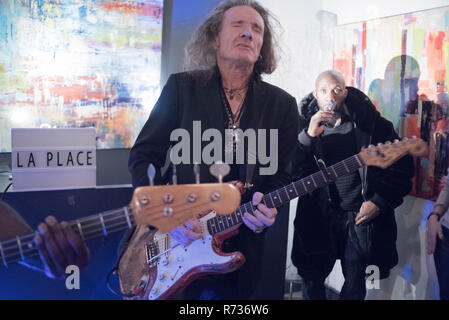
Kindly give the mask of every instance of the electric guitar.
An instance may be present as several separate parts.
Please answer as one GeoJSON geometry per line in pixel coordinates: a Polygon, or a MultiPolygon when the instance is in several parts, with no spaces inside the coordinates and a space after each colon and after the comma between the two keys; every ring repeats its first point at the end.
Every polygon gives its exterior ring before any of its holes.
{"type": "MultiPolygon", "coordinates": [[[[214,209],[222,214],[230,214],[237,209],[240,203],[240,192],[234,185],[226,183],[210,184],[178,185],[140,187],[135,190],[130,204],[122,208],[94,215],[68,222],[71,227],[83,240],[87,240],[103,236],[137,226],[145,226],[150,225],[154,226],[163,232],[167,232],[186,222],[200,212],[207,212],[214,209]]],[[[6,267],[15,262],[19,262],[38,255],[38,251],[33,240],[36,233],[29,233],[9,238],[13,235],[7,230],[20,230],[19,234],[23,234],[30,229],[19,215],[10,208],[2,205],[0,209],[0,265],[6,267]]]]}
{"type": "MultiPolygon", "coordinates": [[[[170,234],[160,230],[148,230],[148,228],[137,228],[120,260],[118,271],[121,291],[125,299],[142,300],[170,299],[175,297],[189,284],[200,277],[209,274],[228,273],[236,270],[244,264],[245,258],[241,252],[223,253],[221,249],[223,241],[237,234],[244,212],[253,214],[255,209],[250,201],[240,206],[238,210],[227,216],[221,215],[211,212],[199,219],[201,223],[203,237],[184,246],[177,242],[170,234]]],[[[340,177],[352,173],[365,166],[375,166],[383,168],[387,168],[406,154],[421,155],[427,152],[427,145],[423,140],[418,139],[390,142],[364,149],[358,154],[329,167],[322,167],[320,171],[263,196],[262,203],[271,208],[278,207],[295,198],[303,196],[335,181],[340,177]]]]}

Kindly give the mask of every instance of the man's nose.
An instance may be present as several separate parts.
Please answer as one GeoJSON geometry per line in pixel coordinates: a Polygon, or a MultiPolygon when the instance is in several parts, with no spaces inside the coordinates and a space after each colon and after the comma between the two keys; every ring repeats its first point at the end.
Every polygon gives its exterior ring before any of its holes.
{"type": "Polygon", "coordinates": [[[242,32],[241,36],[242,38],[246,38],[250,40],[254,39],[253,38],[251,31],[247,29],[246,29],[242,32]]]}

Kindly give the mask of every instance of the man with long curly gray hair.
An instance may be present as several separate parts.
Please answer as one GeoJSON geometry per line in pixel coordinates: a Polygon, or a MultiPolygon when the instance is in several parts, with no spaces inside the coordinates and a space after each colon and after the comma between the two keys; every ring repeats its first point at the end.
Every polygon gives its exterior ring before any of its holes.
{"type": "Polygon", "coordinates": [[[217,49],[216,40],[220,33],[225,13],[231,8],[239,6],[248,6],[255,10],[263,20],[264,27],[263,42],[259,57],[254,67],[254,73],[259,80],[262,74],[270,74],[275,71],[279,57],[278,49],[279,49],[277,36],[273,29],[275,24],[278,27],[279,23],[271,13],[257,2],[252,0],[232,0],[223,2],[215,9],[210,16],[193,35],[185,50],[185,59],[184,64],[186,71],[192,71],[199,70],[212,71],[217,63],[217,49]]]}

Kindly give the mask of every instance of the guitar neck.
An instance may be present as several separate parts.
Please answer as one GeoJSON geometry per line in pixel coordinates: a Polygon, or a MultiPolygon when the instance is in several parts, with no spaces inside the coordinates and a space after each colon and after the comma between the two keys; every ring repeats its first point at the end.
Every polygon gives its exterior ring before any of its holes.
{"type": "MultiPolygon", "coordinates": [[[[359,155],[355,155],[327,168],[327,174],[322,171],[317,172],[309,176],[299,180],[265,195],[262,200],[262,203],[269,208],[274,208],[279,207],[295,198],[303,196],[329,184],[335,181],[340,177],[352,173],[365,166],[359,155]]],[[[214,235],[227,230],[243,222],[242,215],[246,212],[253,214],[256,209],[250,201],[240,206],[238,210],[229,215],[218,215],[207,221],[207,227],[210,234],[214,235]]]]}
{"type": "MultiPolygon", "coordinates": [[[[127,206],[120,209],[106,212],[79,219],[68,222],[71,228],[84,240],[89,240],[127,229],[132,229],[135,225],[134,216],[130,207],[127,206]]],[[[0,265],[6,267],[10,264],[28,259],[38,255],[38,251],[34,241],[35,233],[31,233],[23,236],[18,236],[7,241],[0,242],[0,265]]]]}

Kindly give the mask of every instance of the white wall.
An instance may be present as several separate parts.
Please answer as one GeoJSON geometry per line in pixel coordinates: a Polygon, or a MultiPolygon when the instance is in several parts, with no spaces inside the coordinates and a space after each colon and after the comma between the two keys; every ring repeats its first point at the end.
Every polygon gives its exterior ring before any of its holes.
{"type": "Polygon", "coordinates": [[[282,50],[280,64],[275,73],[269,76],[265,76],[264,80],[279,86],[294,96],[299,100],[313,89],[314,79],[321,70],[330,68],[332,65],[332,49],[330,36],[325,37],[330,33],[322,33],[323,29],[331,30],[336,23],[335,16],[327,14],[322,20],[321,15],[321,1],[308,1],[304,0],[296,1],[260,0],[259,2],[266,7],[277,17],[281,24],[281,29],[277,30],[281,35],[280,42],[280,46],[282,50]],[[323,50],[324,46],[328,50],[323,50]]]}
{"type": "Polygon", "coordinates": [[[344,24],[363,21],[381,17],[385,17],[418,11],[449,5],[449,0],[370,0],[359,1],[361,0],[322,0],[322,9],[337,14],[338,18],[337,24],[344,24]]]}

